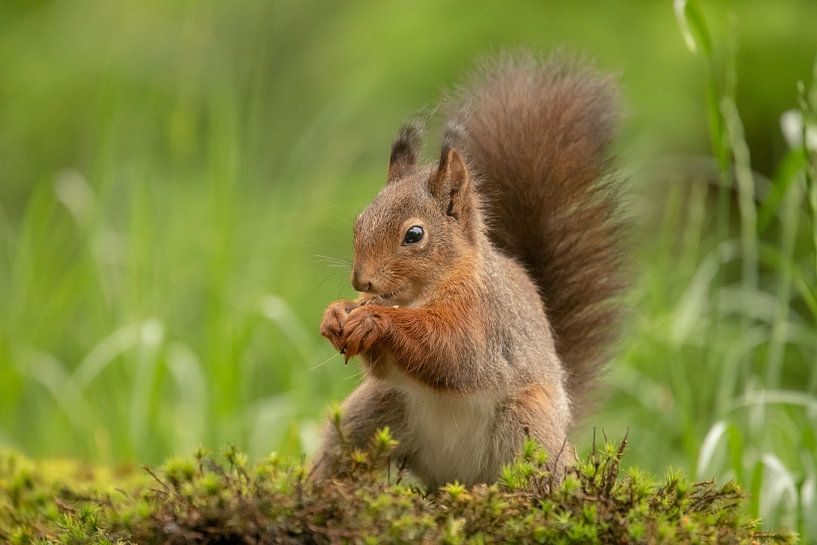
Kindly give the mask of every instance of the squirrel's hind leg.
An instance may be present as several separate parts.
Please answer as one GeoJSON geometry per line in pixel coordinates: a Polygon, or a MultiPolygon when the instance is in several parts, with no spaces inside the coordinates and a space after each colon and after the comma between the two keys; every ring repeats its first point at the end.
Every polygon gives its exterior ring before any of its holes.
{"type": "Polygon", "coordinates": [[[536,440],[549,454],[547,463],[551,471],[561,478],[564,474],[565,467],[573,464],[575,460],[575,450],[567,438],[567,431],[570,420],[570,411],[566,396],[561,388],[543,384],[533,384],[506,402],[500,411],[497,431],[501,431],[495,438],[498,444],[500,463],[507,463],[517,456],[526,437],[536,440]]]}
{"type": "MultiPolygon", "coordinates": [[[[341,428],[344,440],[348,441],[351,448],[366,449],[377,430],[386,426],[390,428],[392,436],[400,442],[394,454],[394,460],[406,459],[409,441],[405,440],[405,405],[404,394],[378,379],[369,377],[342,403],[341,428]]],[[[342,469],[338,463],[341,452],[341,439],[331,421],[326,426],[321,446],[313,458],[312,477],[318,479],[331,477],[338,474],[342,469]]]]}

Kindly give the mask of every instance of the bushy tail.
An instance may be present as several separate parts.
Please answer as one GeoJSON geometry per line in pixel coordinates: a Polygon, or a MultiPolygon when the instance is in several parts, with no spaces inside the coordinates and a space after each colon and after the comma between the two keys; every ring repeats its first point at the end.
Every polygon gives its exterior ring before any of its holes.
{"type": "Polygon", "coordinates": [[[540,289],[556,339],[557,349],[568,374],[567,391],[580,412],[591,385],[603,366],[616,329],[617,313],[610,299],[621,290],[621,226],[617,218],[617,182],[611,171],[610,145],[617,125],[616,90],[612,77],[599,74],[576,59],[558,55],[542,62],[527,53],[493,60],[475,74],[454,103],[456,120],[463,125],[466,156],[481,178],[480,193],[485,197],[490,237],[496,246],[523,263],[540,289]]]}

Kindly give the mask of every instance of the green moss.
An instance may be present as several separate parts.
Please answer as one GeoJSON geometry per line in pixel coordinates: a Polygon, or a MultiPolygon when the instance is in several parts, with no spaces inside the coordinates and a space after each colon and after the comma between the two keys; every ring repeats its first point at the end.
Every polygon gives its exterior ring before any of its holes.
{"type": "Polygon", "coordinates": [[[504,469],[499,483],[469,487],[454,482],[428,494],[409,482],[403,471],[388,471],[390,453],[397,444],[384,429],[373,438],[370,449],[349,451],[341,464],[342,477],[327,483],[310,480],[305,466],[285,463],[273,455],[251,465],[244,454],[232,448],[219,458],[201,451],[189,457],[174,457],[157,470],[131,470],[115,473],[63,462],[34,463],[15,453],[0,454],[0,541],[14,544],[211,543],[445,543],[449,544],[548,543],[793,543],[794,535],[761,533],[757,522],[744,515],[742,493],[734,483],[689,482],[677,472],[669,472],[660,482],[638,470],[618,474],[624,444],[595,448],[559,481],[548,470],[546,453],[531,441],[525,444],[518,460],[504,469]]]}

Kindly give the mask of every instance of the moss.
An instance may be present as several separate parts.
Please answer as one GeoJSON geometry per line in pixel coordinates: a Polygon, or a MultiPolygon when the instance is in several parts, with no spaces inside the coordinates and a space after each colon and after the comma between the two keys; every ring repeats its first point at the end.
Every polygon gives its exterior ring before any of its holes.
{"type": "Polygon", "coordinates": [[[396,444],[386,429],[379,431],[368,450],[349,451],[341,463],[342,477],[326,483],[309,480],[305,466],[283,462],[274,455],[250,465],[245,455],[233,448],[218,458],[201,450],[192,456],[172,458],[159,469],[131,470],[113,473],[75,464],[48,462],[34,463],[15,453],[0,454],[0,542],[72,544],[153,543],[253,543],[435,543],[464,544],[521,543],[793,543],[795,536],[760,532],[757,521],[744,515],[742,493],[734,483],[690,482],[674,471],[659,481],[637,470],[618,472],[625,443],[595,448],[559,481],[547,469],[547,454],[531,441],[525,444],[518,460],[504,469],[499,483],[469,487],[453,482],[429,494],[409,482],[403,471],[389,470],[389,454],[396,444]]]}

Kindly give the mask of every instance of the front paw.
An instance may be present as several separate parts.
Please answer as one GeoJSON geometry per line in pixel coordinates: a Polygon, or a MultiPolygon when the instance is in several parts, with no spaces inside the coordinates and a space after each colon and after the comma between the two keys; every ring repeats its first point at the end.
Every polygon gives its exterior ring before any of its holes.
{"type": "Polygon", "coordinates": [[[330,341],[337,350],[342,351],[341,346],[341,341],[344,331],[344,325],[350,313],[357,305],[354,301],[342,300],[333,303],[328,306],[325,312],[320,325],[320,333],[330,341]]]}
{"type": "Polygon", "coordinates": [[[366,305],[355,309],[349,314],[344,324],[343,333],[340,343],[340,349],[347,359],[364,352],[369,352],[374,344],[381,340],[387,332],[389,323],[388,318],[384,309],[375,305],[366,305]]]}

